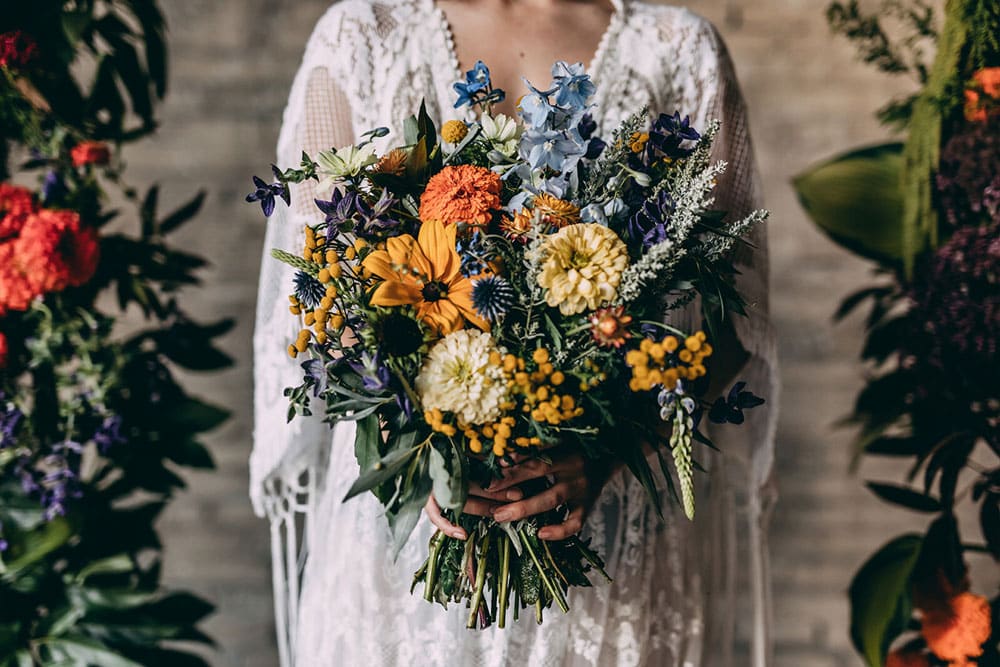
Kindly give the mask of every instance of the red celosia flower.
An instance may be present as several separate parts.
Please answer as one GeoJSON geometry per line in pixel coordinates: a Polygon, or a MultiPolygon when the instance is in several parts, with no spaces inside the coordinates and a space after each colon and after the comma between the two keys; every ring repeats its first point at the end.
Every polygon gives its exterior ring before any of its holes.
{"type": "Polygon", "coordinates": [[[7,363],[9,350],[8,349],[8,344],[6,336],[0,331],[0,368],[6,367],[7,363]]]}
{"type": "Polygon", "coordinates": [[[79,286],[88,281],[96,270],[99,254],[99,246],[96,231],[82,225],[78,214],[70,211],[43,210],[27,219],[19,237],[13,242],[14,252],[13,263],[19,267],[30,283],[39,293],[58,291],[70,286],[79,286]]]}
{"type": "Polygon", "coordinates": [[[13,242],[0,243],[0,317],[11,311],[26,311],[31,302],[40,292],[36,290],[21,267],[21,263],[15,261],[15,248],[13,242]]]}
{"type": "Polygon", "coordinates": [[[978,70],[973,77],[977,89],[969,89],[965,91],[965,115],[967,120],[971,122],[986,122],[990,115],[996,115],[1000,109],[1000,66],[978,70]],[[980,94],[979,89],[989,98],[993,108],[991,112],[981,101],[980,94]]]}
{"type": "Polygon", "coordinates": [[[0,34],[0,67],[9,68],[24,68],[34,59],[38,51],[38,47],[35,41],[20,30],[0,34]]]}
{"type": "Polygon", "coordinates": [[[27,217],[38,210],[31,192],[24,188],[6,183],[0,183],[0,240],[13,236],[19,233],[27,217]]]}
{"type": "Polygon", "coordinates": [[[101,166],[108,164],[110,162],[111,154],[109,147],[105,143],[96,141],[86,141],[75,146],[71,151],[71,159],[74,166],[79,167],[91,164],[101,166]]]}

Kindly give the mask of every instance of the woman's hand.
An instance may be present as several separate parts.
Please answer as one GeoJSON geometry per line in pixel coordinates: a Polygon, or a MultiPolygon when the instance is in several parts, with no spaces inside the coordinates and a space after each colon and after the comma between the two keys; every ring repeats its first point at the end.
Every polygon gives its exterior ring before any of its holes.
{"type": "Polygon", "coordinates": [[[588,466],[585,458],[578,454],[559,454],[552,452],[551,463],[535,458],[524,460],[506,469],[503,478],[490,485],[490,491],[503,492],[532,479],[547,478],[552,482],[551,486],[536,495],[497,507],[492,516],[497,522],[507,522],[519,520],[565,506],[570,510],[561,524],[543,526],[538,533],[538,538],[549,541],[558,541],[579,533],[604,484],[612,471],[604,470],[595,471],[588,466]]]}
{"type": "MultiPolygon", "coordinates": [[[[486,517],[492,517],[495,509],[504,504],[522,499],[524,495],[521,489],[504,487],[503,489],[496,488],[496,483],[488,490],[484,489],[474,481],[470,486],[467,500],[462,513],[486,517]]],[[[432,494],[425,505],[425,512],[433,525],[444,533],[456,539],[465,540],[467,536],[465,530],[449,521],[443,516],[440,508],[432,494]]]]}

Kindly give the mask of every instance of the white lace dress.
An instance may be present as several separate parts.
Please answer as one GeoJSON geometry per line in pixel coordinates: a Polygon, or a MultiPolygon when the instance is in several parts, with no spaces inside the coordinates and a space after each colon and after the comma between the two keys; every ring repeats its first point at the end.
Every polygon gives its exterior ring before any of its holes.
{"type": "MultiPolygon", "coordinates": [[[[261,274],[255,337],[255,440],[251,463],[251,494],[257,511],[271,521],[278,640],[282,666],[544,666],[763,667],[769,663],[769,612],[766,540],[777,396],[773,342],[767,315],[766,235],[760,230],[754,240],[756,249],[740,259],[740,287],[750,303],[750,318],[737,318],[737,333],[753,357],[740,376],[770,403],[748,415],[747,425],[720,429],[712,435],[724,454],[704,461],[712,472],[700,476],[699,517],[691,524],[674,511],[661,523],[651,508],[640,485],[623,473],[610,479],[585,528],[604,557],[615,583],[571,592],[569,615],[551,609],[540,627],[527,615],[506,630],[466,631],[464,613],[454,607],[447,612],[408,592],[411,575],[422,559],[432,527],[423,519],[396,564],[388,556],[388,532],[377,501],[370,496],[340,502],[358,471],[353,455],[353,429],[346,424],[333,430],[314,419],[297,419],[287,425],[283,388],[298,383],[300,369],[284,352],[298,329],[286,309],[291,273],[265,254],[261,274]]],[[[461,77],[451,35],[443,13],[429,0],[341,0],[318,23],[293,86],[278,146],[278,164],[293,167],[301,153],[351,144],[360,133],[380,125],[394,128],[425,99],[431,116],[444,120],[464,114],[453,109],[451,84],[461,77]]],[[[716,206],[740,216],[757,207],[759,192],[743,102],[724,46],[710,23],[682,8],[616,0],[615,12],[589,68],[599,90],[595,100],[604,137],[629,113],[647,104],[654,112],[690,114],[697,128],[718,117],[723,123],[716,156],[730,163],[716,206]]],[[[287,212],[280,205],[266,232],[265,250],[278,246],[296,253],[302,246],[302,225],[315,216],[309,189],[301,189],[287,212]]]]}

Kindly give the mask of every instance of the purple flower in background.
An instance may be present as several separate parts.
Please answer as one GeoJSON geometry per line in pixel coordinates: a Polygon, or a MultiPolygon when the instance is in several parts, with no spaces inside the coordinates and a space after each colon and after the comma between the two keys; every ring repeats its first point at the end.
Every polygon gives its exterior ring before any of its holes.
{"type": "Polygon", "coordinates": [[[4,394],[0,392],[0,430],[0,449],[10,447],[16,444],[16,434],[19,427],[23,420],[24,415],[20,410],[11,404],[6,404],[4,394]]]}
{"type": "Polygon", "coordinates": [[[365,352],[358,361],[348,361],[349,364],[362,378],[363,385],[366,390],[373,392],[379,392],[388,389],[391,381],[391,376],[389,370],[381,361],[378,356],[365,352]]]}
{"type": "Polygon", "coordinates": [[[67,193],[67,189],[65,183],[57,171],[49,171],[44,178],[41,189],[43,201],[47,204],[59,199],[67,193]]]}
{"type": "MultiPolygon", "coordinates": [[[[907,335],[902,336],[904,358],[921,378],[923,396],[949,395],[971,404],[978,403],[983,409],[992,410],[1000,424],[1000,412],[995,407],[1000,398],[1000,314],[1000,223],[987,226],[961,228],[927,260],[910,289],[911,309],[908,317],[910,328],[907,335]]],[[[1000,442],[1000,435],[994,427],[994,442],[1000,442]]]]}
{"type": "Polygon", "coordinates": [[[125,444],[126,440],[121,432],[122,422],[122,418],[118,415],[112,415],[105,418],[100,426],[95,433],[93,439],[99,451],[102,455],[106,455],[114,445],[125,444]]]}
{"type": "Polygon", "coordinates": [[[943,147],[936,182],[946,220],[952,225],[975,224],[988,220],[1000,223],[1000,119],[995,119],[990,122],[973,124],[964,131],[953,136],[943,147]]]}
{"type": "Polygon", "coordinates": [[[245,198],[248,203],[256,202],[260,202],[265,217],[270,217],[273,213],[276,202],[276,198],[280,197],[288,206],[291,203],[290,192],[287,186],[282,180],[282,175],[280,170],[274,165],[272,165],[272,171],[277,181],[270,185],[255,175],[252,179],[256,189],[245,198]]]}

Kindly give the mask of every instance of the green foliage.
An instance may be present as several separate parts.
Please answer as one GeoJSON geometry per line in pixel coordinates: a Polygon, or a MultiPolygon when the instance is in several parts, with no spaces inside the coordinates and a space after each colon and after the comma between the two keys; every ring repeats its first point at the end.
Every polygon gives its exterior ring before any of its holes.
{"type": "Polygon", "coordinates": [[[814,167],[796,177],[793,182],[802,206],[818,226],[835,241],[855,253],[891,266],[900,264],[903,254],[901,235],[903,207],[899,184],[902,165],[902,144],[886,144],[852,151],[814,167]]]}
{"type": "Polygon", "coordinates": [[[912,611],[910,587],[911,576],[920,554],[923,538],[918,535],[904,535],[889,542],[864,564],[854,578],[849,589],[851,604],[851,636],[855,647],[870,667],[882,667],[890,645],[897,636],[907,627],[912,611]]]}
{"type": "Polygon", "coordinates": [[[197,627],[213,606],[191,594],[166,591],[161,584],[161,543],[153,524],[175,492],[185,486],[179,468],[212,469],[213,462],[200,437],[226,420],[228,411],[188,395],[174,376],[175,368],[212,372],[233,362],[213,341],[230,329],[231,322],[197,323],[178,304],[178,291],[199,282],[196,272],[206,265],[202,258],[173,248],[167,237],[195,216],[204,202],[203,192],[170,213],[160,214],[158,186],[140,194],[122,185],[120,148],[156,129],[155,104],[166,92],[167,61],[162,14],[153,0],[42,0],[5,7],[0,32],[20,30],[38,44],[37,57],[21,70],[0,69],[0,179],[9,177],[11,145],[37,156],[19,167],[22,182],[33,175],[59,185],[35,196],[45,208],[77,211],[84,226],[102,231],[119,213],[103,209],[107,189],[118,189],[133,206],[134,231],[100,235],[101,258],[96,272],[86,284],[36,299],[29,310],[0,316],[0,330],[11,349],[0,379],[0,412],[20,411],[25,418],[0,454],[0,538],[8,543],[0,553],[0,665],[197,666],[205,661],[186,651],[166,646],[174,641],[212,643],[197,627]],[[25,472],[61,442],[79,442],[81,462],[73,469],[73,494],[58,506],[38,490],[24,490],[25,472]],[[110,144],[113,154],[109,165],[74,166],[69,151],[80,142],[97,140],[110,144]],[[145,317],[144,327],[124,334],[115,327],[117,316],[132,308],[145,317]],[[117,436],[102,432],[104,418],[118,419],[117,436]],[[79,78],[87,62],[93,63],[93,79],[79,78]]]}

